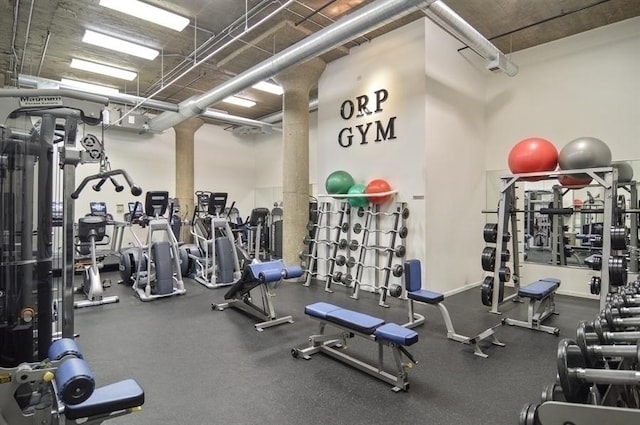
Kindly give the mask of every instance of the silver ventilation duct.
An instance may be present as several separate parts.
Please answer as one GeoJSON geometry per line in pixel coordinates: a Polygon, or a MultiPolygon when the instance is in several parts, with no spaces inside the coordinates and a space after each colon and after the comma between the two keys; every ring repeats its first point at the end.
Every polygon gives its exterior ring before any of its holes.
{"type": "Polygon", "coordinates": [[[384,25],[391,21],[407,14],[417,7],[426,7],[435,0],[378,0],[364,7],[311,35],[300,42],[282,51],[271,58],[258,64],[208,92],[181,102],[177,113],[171,112],[166,112],[152,119],[149,124],[149,129],[155,131],[164,131],[189,118],[199,115],[209,106],[241,91],[260,81],[270,78],[289,67],[319,56],[353,38],[384,25]]]}

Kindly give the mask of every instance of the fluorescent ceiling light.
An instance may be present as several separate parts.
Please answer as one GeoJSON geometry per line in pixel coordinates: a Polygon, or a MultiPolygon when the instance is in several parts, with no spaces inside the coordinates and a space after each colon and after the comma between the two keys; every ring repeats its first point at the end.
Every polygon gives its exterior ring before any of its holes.
{"type": "Polygon", "coordinates": [[[256,102],[234,96],[229,96],[222,101],[224,102],[249,108],[255,106],[256,102]]]}
{"type": "Polygon", "coordinates": [[[277,95],[282,95],[283,93],[283,89],[281,86],[271,83],[264,81],[263,81],[253,85],[252,87],[259,90],[277,95]]]}
{"type": "Polygon", "coordinates": [[[190,23],[189,19],[160,8],[135,0],[100,0],[100,5],[138,18],[158,24],[177,31],[181,31],[190,23]]]}
{"type": "Polygon", "coordinates": [[[158,55],[160,51],[113,37],[95,32],[90,30],[86,30],[82,41],[86,43],[123,53],[132,55],[146,59],[151,60],[155,59],[158,55]]]}
{"type": "Polygon", "coordinates": [[[136,78],[137,74],[134,72],[110,66],[100,64],[79,59],[73,58],[70,65],[73,68],[79,69],[91,72],[97,73],[114,77],[126,80],[131,81],[136,78]]]}
{"type": "Polygon", "coordinates": [[[71,88],[76,88],[86,92],[92,93],[111,94],[117,94],[121,92],[118,89],[111,87],[90,83],[68,79],[63,78],[59,81],[62,85],[67,86],[71,88]]]}

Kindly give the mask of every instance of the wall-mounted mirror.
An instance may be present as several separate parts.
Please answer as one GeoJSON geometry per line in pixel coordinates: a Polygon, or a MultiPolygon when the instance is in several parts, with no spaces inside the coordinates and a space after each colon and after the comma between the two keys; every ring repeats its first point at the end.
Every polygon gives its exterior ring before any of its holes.
{"type": "MultiPolygon", "coordinates": [[[[516,192],[517,202],[520,249],[523,253],[522,259],[526,262],[550,265],[562,265],[578,267],[591,267],[593,255],[601,253],[603,224],[604,190],[601,186],[594,184],[581,189],[569,190],[559,185],[558,180],[543,180],[532,182],[518,182],[516,192]],[[553,244],[562,238],[565,249],[565,255],[561,262],[554,254],[553,244]],[[573,213],[565,215],[552,215],[543,213],[551,207],[572,209],[573,213]]],[[[509,170],[493,170],[487,172],[486,211],[493,211],[497,209],[500,197],[501,177],[509,174],[509,170]]],[[[629,271],[638,272],[638,213],[626,213],[625,224],[630,230],[629,247],[629,271]]],[[[617,192],[618,198],[617,202],[625,207],[626,211],[638,209],[637,182],[619,183],[617,192]]],[[[640,178],[640,161],[628,161],[634,171],[634,179],[640,178]]],[[[486,222],[495,222],[497,218],[496,213],[488,212],[486,222]]]]}

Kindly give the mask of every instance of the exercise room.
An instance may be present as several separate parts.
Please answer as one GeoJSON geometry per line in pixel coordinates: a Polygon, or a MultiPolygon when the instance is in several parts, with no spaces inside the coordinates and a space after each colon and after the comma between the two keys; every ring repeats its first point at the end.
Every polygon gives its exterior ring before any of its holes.
{"type": "Polygon", "coordinates": [[[640,2],[629,0],[184,0],[6,0],[0,35],[0,231],[0,425],[97,424],[401,424],[636,425],[640,419],[640,206],[637,182],[640,171],[640,2]]]}

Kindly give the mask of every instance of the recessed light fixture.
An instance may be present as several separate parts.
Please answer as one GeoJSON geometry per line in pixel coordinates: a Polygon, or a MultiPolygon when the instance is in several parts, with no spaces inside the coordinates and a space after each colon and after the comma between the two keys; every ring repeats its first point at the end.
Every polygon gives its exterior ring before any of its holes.
{"type": "Polygon", "coordinates": [[[86,43],[123,53],[132,55],[146,59],[151,60],[155,59],[158,55],[160,51],[110,36],[95,32],[91,30],[86,30],[82,41],[86,43]]]}
{"type": "Polygon", "coordinates": [[[100,5],[138,18],[158,24],[177,31],[181,31],[190,23],[189,19],[163,9],[135,0],[100,0],[100,5]]]}
{"type": "Polygon", "coordinates": [[[281,86],[271,83],[264,81],[263,81],[253,85],[252,87],[259,90],[277,95],[282,95],[283,93],[283,89],[281,86]]]}
{"type": "Polygon", "coordinates": [[[63,78],[60,81],[61,84],[70,88],[76,88],[86,92],[92,93],[109,94],[117,94],[121,92],[118,89],[111,87],[90,83],[74,80],[63,78]]]}
{"type": "Polygon", "coordinates": [[[126,80],[131,81],[136,78],[137,74],[138,73],[111,66],[100,64],[79,59],[73,58],[70,65],[73,68],[101,74],[110,76],[126,80]]]}
{"type": "Polygon", "coordinates": [[[252,107],[256,105],[256,102],[246,99],[241,98],[234,96],[230,96],[226,98],[222,101],[224,102],[244,107],[248,108],[252,107]]]}

